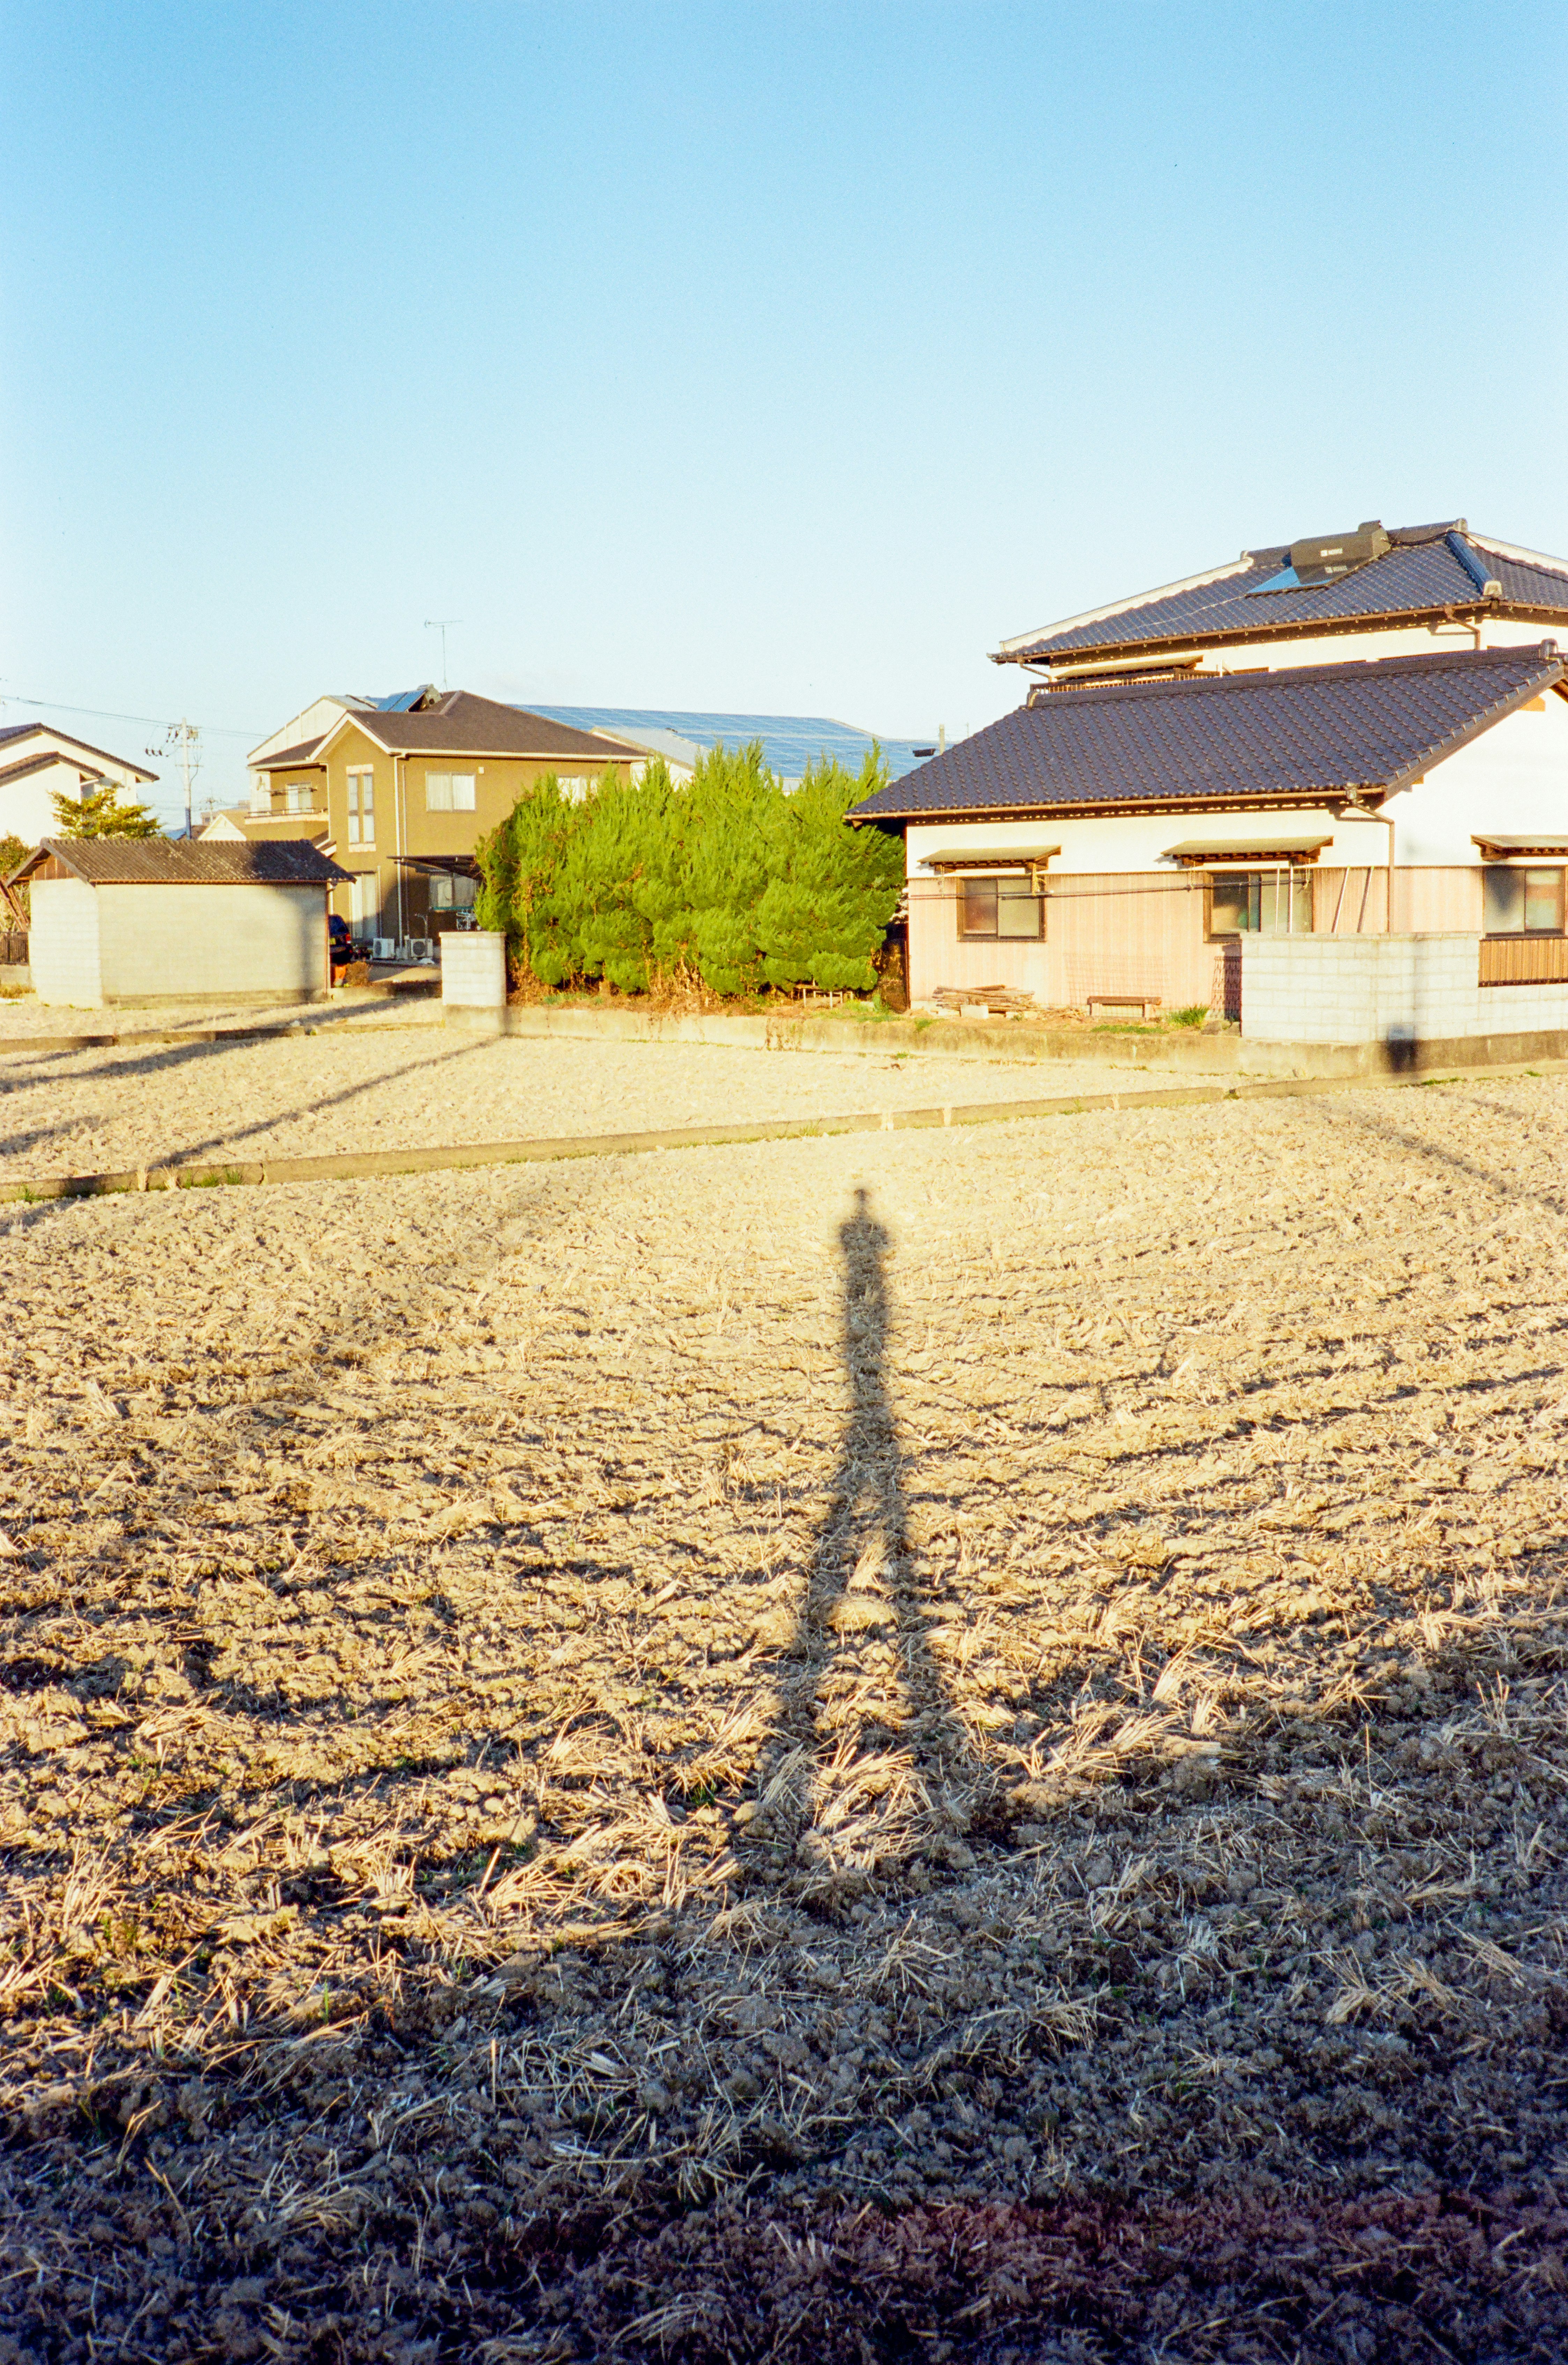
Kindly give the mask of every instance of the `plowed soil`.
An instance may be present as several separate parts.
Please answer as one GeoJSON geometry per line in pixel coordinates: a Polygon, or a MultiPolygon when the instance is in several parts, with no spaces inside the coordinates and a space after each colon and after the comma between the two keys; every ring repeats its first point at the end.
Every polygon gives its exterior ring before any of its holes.
{"type": "Polygon", "coordinates": [[[0,2359],[1560,2359],[1568,2349],[1562,1867],[1568,1846],[1564,1084],[1528,1078],[349,1184],[138,1197],[0,1210],[2,1800],[0,2359]]]}

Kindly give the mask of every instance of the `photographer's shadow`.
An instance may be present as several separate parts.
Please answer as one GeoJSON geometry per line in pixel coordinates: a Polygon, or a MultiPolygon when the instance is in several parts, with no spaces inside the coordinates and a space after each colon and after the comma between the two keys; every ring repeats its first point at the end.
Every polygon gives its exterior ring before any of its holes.
{"type": "Polygon", "coordinates": [[[780,1679],[780,1714],[757,1784],[765,1832],[777,1852],[792,1844],[812,1887],[834,1884],[879,1851],[876,1827],[881,1827],[890,1854],[907,1853],[917,1831],[965,1829],[969,1818],[960,1798],[975,1785],[974,1754],[933,1651],[918,1552],[910,1537],[902,1448],[887,1384],[890,1321],[887,1277],[890,1238],[860,1187],[854,1212],[838,1229],[843,1265],[842,1347],[850,1398],[839,1453],[780,1679]]]}

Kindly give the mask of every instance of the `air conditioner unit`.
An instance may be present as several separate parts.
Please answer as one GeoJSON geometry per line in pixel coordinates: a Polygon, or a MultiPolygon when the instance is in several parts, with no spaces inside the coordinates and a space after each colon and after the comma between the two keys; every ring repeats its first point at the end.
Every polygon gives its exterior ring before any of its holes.
{"type": "Polygon", "coordinates": [[[406,957],[410,963],[420,964],[431,961],[434,958],[431,940],[426,937],[410,937],[408,942],[406,957]]]}
{"type": "Polygon", "coordinates": [[[372,941],[372,958],[380,961],[391,961],[396,956],[396,947],[393,940],[375,936],[372,941]]]}

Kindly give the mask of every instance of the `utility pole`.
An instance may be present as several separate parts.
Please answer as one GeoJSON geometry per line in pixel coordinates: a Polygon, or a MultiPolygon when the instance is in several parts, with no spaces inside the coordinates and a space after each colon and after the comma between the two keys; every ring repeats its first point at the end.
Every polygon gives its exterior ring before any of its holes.
{"type": "Polygon", "coordinates": [[[193,835],[193,786],[200,768],[200,729],[183,717],[181,722],[169,725],[161,748],[148,747],[147,752],[151,757],[162,758],[174,755],[180,765],[183,781],[187,840],[193,835]]]}
{"type": "Polygon", "coordinates": [[[462,619],[439,619],[435,620],[425,620],[425,629],[437,629],[441,634],[442,686],[443,691],[448,688],[447,668],[446,636],[448,629],[461,622],[462,619]]]}

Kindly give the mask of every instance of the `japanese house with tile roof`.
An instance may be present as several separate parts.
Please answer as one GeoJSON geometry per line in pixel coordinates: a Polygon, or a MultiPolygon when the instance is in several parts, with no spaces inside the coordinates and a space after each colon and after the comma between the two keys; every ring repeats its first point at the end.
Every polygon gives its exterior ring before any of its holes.
{"type": "Polygon", "coordinates": [[[879,791],[854,819],[903,831],[907,850],[910,982],[914,1000],[1001,983],[1053,1008],[1121,1000],[1223,1009],[1233,997],[1238,940],[1246,933],[1481,932],[1483,982],[1568,981],[1568,564],[1479,534],[1460,520],[1388,531],[1373,521],[1350,532],[1245,552],[1236,562],[1003,642],[994,660],[1021,668],[1028,685],[1022,706],[879,791]]]}
{"type": "Polygon", "coordinates": [[[333,904],[359,938],[402,943],[430,938],[460,920],[474,897],[476,841],[504,820],[525,788],[550,773],[578,793],[607,770],[635,779],[647,761],[643,749],[463,690],[426,687],[375,701],[349,695],[322,698],[254,750],[248,759],[253,781],[252,809],[241,824],[251,841],[308,834],[332,854],[345,875],[333,904]]]}

